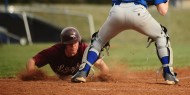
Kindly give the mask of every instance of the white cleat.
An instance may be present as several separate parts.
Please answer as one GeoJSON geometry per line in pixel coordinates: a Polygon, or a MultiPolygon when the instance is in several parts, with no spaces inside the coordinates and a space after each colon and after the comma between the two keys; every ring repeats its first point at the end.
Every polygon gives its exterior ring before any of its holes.
{"type": "Polygon", "coordinates": [[[79,71],[73,76],[72,77],[71,82],[78,83],[85,83],[86,81],[85,77],[86,79],[86,75],[87,73],[83,71],[79,71]]]}

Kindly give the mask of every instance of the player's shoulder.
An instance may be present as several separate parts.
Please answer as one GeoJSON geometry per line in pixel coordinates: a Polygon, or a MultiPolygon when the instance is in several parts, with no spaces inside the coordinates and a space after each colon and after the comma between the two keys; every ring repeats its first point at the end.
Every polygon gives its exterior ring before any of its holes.
{"type": "Polygon", "coordinates": [[[87,48],[88,46],[89,45],[85,42],[79,42],[79,48],[83,50],[87,48]]]}
{"type": "Polygon", "coordinates": [[[89,45],[85,42],[79,42],[79,45],[83,47],[87,47],[89,45]]]}
{"type": "Polygon", "coordinates": [[[57,43],[53,45],[49,48],[53,48],[60,49],[66,47],[61,43],[57,43]]]}

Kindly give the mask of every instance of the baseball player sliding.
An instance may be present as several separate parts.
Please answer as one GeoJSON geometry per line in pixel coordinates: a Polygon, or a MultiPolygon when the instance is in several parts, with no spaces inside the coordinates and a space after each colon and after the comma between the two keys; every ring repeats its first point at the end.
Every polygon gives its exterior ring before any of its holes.
{"type": "MultiPolygon", "coordinates": [[[[34,69],[38,69],[35,67],[42,67],[48,64],[50,65],[51,69],[55,72],[58,77],[62,79],[63,78],[66,76],[73,75],[77,72],[82,61],[82,57],[84,52],[87,47],[87,44],[83,42],[81,42],[81,36],[76,28],[72,27],[67,27],[63,29],[60,35],[61,41],[60,43],[57,43],[52,46],[48,48],[44,49],[31,58],[29,60],[26,65],[27,71],[30,72],[36,70],[34,69]]],[[[98,58],[98,59],[95,64],[95,68],[96,66],[100,71],[101,74],[107,74],[109,73],[109,69],[108,67],[102,59],[103,58],[98,58]]]]}
{"type": "Polygon", "coordinates": [[[151,40],[155,42],[155,44],[157,51],[158,58],[159,58],[162,64],[163,72],[163,77],[165,80],[167,84],[177,84],[179,81],[176,77],[177,74],[173,72],[173,52],[170,43],[169,37],[167,33],[167,29],[156,21],[147,10],[148,4],[147,6],[147,2],[151,2],[157,7],[157,11],[163,16],[167,14],[169,4],[169,0],[147,0],[149,1],[143,0],[112,0],[112,7],[108,16],[105,22],[99,30],[99,31],[95,37],[93,37],[90,44],[83,55],[83,59],[78,72],[73,76],[71,81],[74,82],[86,82],[86,77],[87,77],[91,67],[96,61],[98,58],[101,52],[101,50],[105,44],[119,33],[125,30],[133,29],[134,30],[149,37],[151,40]]]}

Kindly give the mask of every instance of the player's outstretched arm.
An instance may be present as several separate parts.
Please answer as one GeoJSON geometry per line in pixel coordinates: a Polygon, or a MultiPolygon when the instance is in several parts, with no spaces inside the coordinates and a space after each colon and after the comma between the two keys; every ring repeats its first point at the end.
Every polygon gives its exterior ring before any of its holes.
{"type": "Polygon", "coordinates": [[[101,58],[97,60],[94,65],[96,67],[100,70],[101,74],[108,74],[109,72],[109,68],[108,67],[102,59],[101,58]]]}
{"type": "Polygon", "coordinates": [[[30,60],[29,58],[27,65],[26,63],[26,67],[27,71],[32,71],[36,69],[35,62],[35,61],[32,57],[30,60]]]}
{"type": "Polygon", "coordinates": [[[164,3],[163,3],[156,5],[158,11],[162,16],[166,15],[167,11],[168,13],[169,4],[169,0],[166,1],[168,2],[164,3]]]}

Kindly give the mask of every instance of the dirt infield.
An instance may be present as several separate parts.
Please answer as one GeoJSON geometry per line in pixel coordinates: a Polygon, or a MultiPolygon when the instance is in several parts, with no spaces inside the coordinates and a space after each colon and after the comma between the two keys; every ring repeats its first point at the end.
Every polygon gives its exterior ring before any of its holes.
{"type": "Polygon", "coordinates": [[[88,82],[86,83],[72,83],[71,84],[70,79],[61,80],[54,77],[49,78],[45,80],[35,81],[37,80],[29,81],[23,81],[18,78],[1,78],[0,81],[0,95],[189,95],[190,93],[190,68],[184,68],[182,69],[175,69],[176,72],[178,72],[178,77],[180,80],[179,84],[175,85],[166,85],[162,78],[161,73],[158,77],[157,82],[156,80],[156,76],[155,71],[137,72],[128,72],[124,74],[123,75],[121,71],[114,71],[114,73],[111,73],[111,78],[110,76],[105,78],[105,79],[100,78],[98,75],[93,78],[93,80],[88,80],[88,82]]]}

